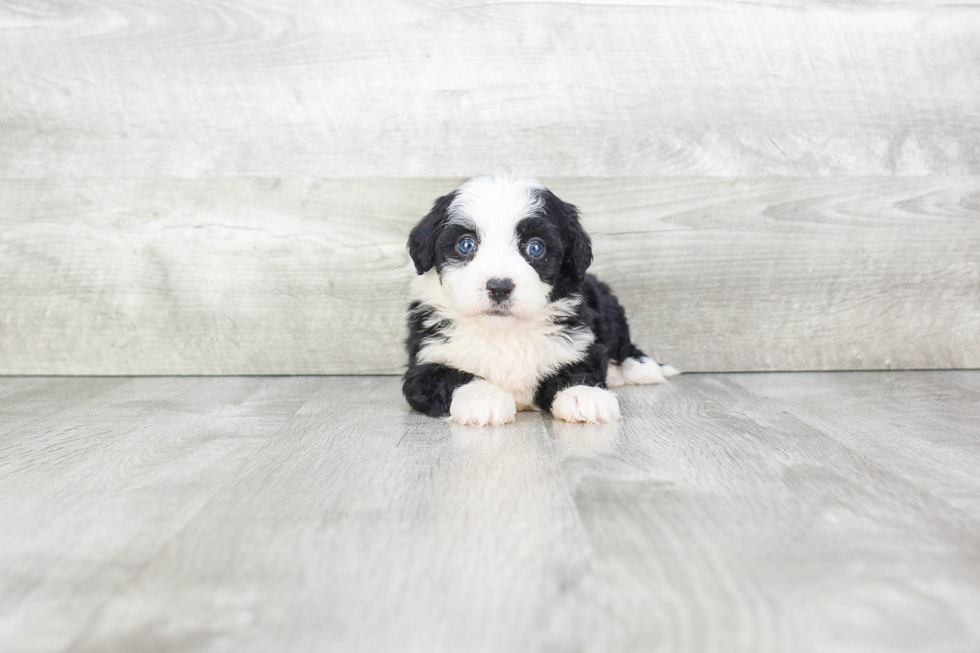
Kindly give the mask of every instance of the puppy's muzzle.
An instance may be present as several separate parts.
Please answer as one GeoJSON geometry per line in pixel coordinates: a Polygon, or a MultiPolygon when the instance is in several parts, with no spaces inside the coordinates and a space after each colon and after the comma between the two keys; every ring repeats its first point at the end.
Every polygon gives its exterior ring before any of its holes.
{"type": "Polygon", "coordinates": [[[495,302],[499,304],[509,298],[514,288],[514,282],[508,278],[493,278],[488,281],[486,285],[489,297],[495,302]]]}

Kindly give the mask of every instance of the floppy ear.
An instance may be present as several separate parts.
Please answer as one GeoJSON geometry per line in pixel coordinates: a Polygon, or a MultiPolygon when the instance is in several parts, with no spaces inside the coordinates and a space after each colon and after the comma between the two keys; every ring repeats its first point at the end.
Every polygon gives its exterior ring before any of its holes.
{"type": "Polygon", "coordinates": [[[576,281],[582,280],[593,259],[592,249],[590,237],[581,226],[577,207],[560,199],[549,190],[545,190],[545,197],[546,209],[558,219],[564,242],[565,252],[562,264],[562,272],[576,281]]]}
{"type": "Polygon", "coordinates": [[[407,245],[411,257],[416,268],[417,274],[422,275],[435,265],[436,251],[436,242],[439,232],[448,220],[448,210],[455,196],[454,192],[439,198],[435,202],[431,211],[411,230],[407,245]]]}

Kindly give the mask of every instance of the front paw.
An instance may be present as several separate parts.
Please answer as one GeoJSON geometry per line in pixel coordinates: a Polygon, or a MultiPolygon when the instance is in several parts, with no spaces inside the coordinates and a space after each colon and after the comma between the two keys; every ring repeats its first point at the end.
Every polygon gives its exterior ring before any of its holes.
{"type": "Polygon", "coordinates": [[[596,387],[578,385],[563,390],[556,395],[551,408],[551,413],[556,417],[565,421],[572,422],[604,423],[619,421],[620,413],[618,398],[610,391],[596,387]]]}
{"type": "Polygon", "coordinates": [[[503,390],[497,386],[482,379],[476,379],[458,388],[454,393],[450,408],[451,418],[456,422],[463,425],[500,425],[513,422],[516,415],[516,403],[512,394],[503,390]]]}

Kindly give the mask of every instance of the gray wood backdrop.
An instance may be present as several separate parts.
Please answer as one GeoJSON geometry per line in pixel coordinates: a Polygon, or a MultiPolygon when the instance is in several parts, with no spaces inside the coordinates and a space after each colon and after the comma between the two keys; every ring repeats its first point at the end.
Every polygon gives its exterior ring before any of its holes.
{"type": "Polygon", "coordinates": [[[980,4],[973,2],[666,1],[554,2],[239,0],[0,0],[0,374],[204,374],[393,373],[401,370],[407,232],[435,198],[469,175],[508,164],[536,175],[583,209],[596,244],[597,268],[629,307],[637,341],[655,356],[688,371],[980,367],[980,4]]]}

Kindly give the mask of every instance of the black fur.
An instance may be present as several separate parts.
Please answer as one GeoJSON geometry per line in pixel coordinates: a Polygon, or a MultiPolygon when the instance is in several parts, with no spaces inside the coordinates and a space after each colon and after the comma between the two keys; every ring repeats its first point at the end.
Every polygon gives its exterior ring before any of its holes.
{"type": "Polygon", "coordinates": [[[476,378],[472,374],[437,364],[417,364],[417,356],[423,342],[428,339],[443,337],[440,331],[449,325],[438,323],[430,326],[426,324],[433,315],[432,309],[413,301],[409,309],[409,335],[406,342],[409,355],[409,367],[403,379],[403,392],[408,402],[413,408],[430,416],[448,415],[454,390],[476,378]]]}
{"type": "Polygon", "coordinates": [[[577,282],[582,280],[593,259],[591,240],[580,224],[578,208],[573,205],[562,201],[549,190],[545,190],[542,194],[545,215],[558,224],[561,234],[565,250],[565,256],[562,262],[561,270],[564,277],[577,282]]]}
{"type": "Polygon", "coordinates": [[[437,248],[438,241],[448,219],[448,209],[456,195],[455,191],[437,199],[429,213],[412,229],[408,242],[408,249],[418,275],[424,274],[436,264],[437,248]]]}
{"type": "Polygon", "coordinates": [[[457,388],[473,380],[475,375],[442,365],[428,363],[410,365],[403,378],[403,392],[407,401],[412,408],[433,417],[448,415],[454,393],[457,388]]]}
{"type": "Polygon", "coordinates": [[[538,407],[550,411],[555,395],[562,390],[578,385],[583,385],[603,388],[607,387],[605,378],[608,359],[604,346],[597,342],[592,345],[587,351],[584,359],[578,362],[561,368],[541,381],[535,394],[535,402],[538,407]]]}
{"type": "Polygon", "coordinates": [[[630,341],[630,333],[625,311],[609,287],[592,275],[586,275],[582,288],[583,305],[587,306],[593,313],[590,327],[596,335],[596,341],[604,345],[607,356],[614,362],[619,364],[629,357],[640,359],[646,355],[630,341]]]}
{"type": "Polygon", "coordinates": [[[610,360],[618,364],[629,357],[640,358],[646,355],[631,342],[625,311],[609,287],[592,275],[586,274],[581,284],[576,284],[571,292],[581,295],[583,300],[576,315],[563,322],[570,327],[587,327],[595,334],[596,340],[582,361],[561,368],[541,382],[535,396],[535,402],[538,407],[549,410],[556,394],[562,390],[577,385],[583,385],[606,388],[606,372],[610,360]]]}
{"type": "MultiPolygon", "coordinates": [[[[645,355],[631,341],[625,312],[608,286],[586,272],[592,262],[591,240],[581,225],[577,208],[561,200],[549,190],[542,190],[541,195],[543,207],[541,214],[521,221],[516,227],[521,253],[542,279],[552,286],[551,302],[573,295],[581,295],[582,301],[575,315],[562,319],[560,323],[565,327],[590,329],[595,335],[595,341],[581,360],[561,368],[541,381],[535,393],[535,402],[539,408],[549,410],[557,393],[576,384],[605,388],[608,361],[619,363],[629,357],[639,358],[645,355]],[[524,246],[533,238],[541,239],[546,245],[545,255],[536,259],[524,254],[524,246]]],[[[476,378],[473,374],[443,365],[416,362],[418,354],[425,340],[443,337],[444,330],[451,325],[444,323],[432,324],[433,310],[415,301],[409,309],[407,349],[409,356],[409,366],[403,380],[403,391],[408,402],[415,409],[433,416],[447,416],[455,389],[476,378]]],[[[455,244],[463,234],[477,235],[463,225],[447,225],[449,207],[455,197],[455,192],[436,200],[431,211],[411,232],[407,246],[419,275],[434,267],[440,272],[446,261],[467,258],[455,249],[455,244]]]]}

